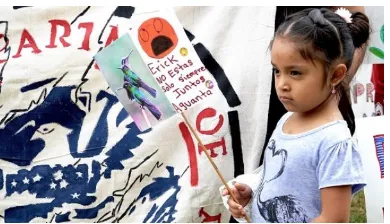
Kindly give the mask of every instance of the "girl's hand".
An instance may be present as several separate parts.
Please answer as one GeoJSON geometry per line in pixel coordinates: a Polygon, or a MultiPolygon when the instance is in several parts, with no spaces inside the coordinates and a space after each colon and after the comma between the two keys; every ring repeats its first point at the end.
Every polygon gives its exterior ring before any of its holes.
{"type": "MultiPolygon", "coordinates": [[[[229,210],[234,218],[241,218],[245,214],[244,207],[248,204],[249,200],[250,202],[252,190],[251,189],[248,185],[244,184],[236,183],[231,189],[232,192],[239,203],[235,202],[232,197],[229,198],[227,203],[229,206],[229,210]]],[[[228,189],[227,191],[226,189],[222,192],[222,196],[230,195],[229,194],[228,189]]]]}

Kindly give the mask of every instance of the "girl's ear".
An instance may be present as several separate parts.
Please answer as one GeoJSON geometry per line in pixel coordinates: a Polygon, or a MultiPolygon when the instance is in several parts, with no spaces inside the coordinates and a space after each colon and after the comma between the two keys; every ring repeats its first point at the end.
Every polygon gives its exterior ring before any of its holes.
{"type": "Polygon", "coordinates": [[[347,69],[345,64],[339,64],[334,67],[332,76],[330,81],[333,86],[337,86],[346,76],[347,69]]]}

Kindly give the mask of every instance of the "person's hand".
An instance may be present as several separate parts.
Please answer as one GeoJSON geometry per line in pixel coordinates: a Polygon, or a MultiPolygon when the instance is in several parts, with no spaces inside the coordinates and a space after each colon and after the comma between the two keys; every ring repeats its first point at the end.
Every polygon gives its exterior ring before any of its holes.
{"type": "MultiPolygon", "coordinates": [[[[244,207],[247,205],[251,198],[251,194],[252,190],[251,189],[248,185],[240,183],[235,183],[233,187],[230,188],[233,194],[238,201],[239,203],[235,202],[232,197],[229,198],[227,203],[229,206],[229,211],[231,212],[232,216],[236,218],[240,218],[244,216],[245,214],[244,207]]],[[[230,195],[227,189],[224,189],[223,193],[222,191],[222,196],[230,195]]]]}

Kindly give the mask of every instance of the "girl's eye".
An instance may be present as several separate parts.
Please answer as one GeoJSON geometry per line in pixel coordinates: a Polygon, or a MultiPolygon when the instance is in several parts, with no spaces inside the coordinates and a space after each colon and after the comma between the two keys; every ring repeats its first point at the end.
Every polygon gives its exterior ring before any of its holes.
{"type": "Polygon", "coordinates": [[[273,74],[278,74],[279,72],[279,70],[275,68],[273,68],[273,74]]]}
{"type": "Polygon", "coordinates": [[[302,74],[301,73],[297,71],[291,71],[291,75],[293,76],[297,76],[302,74]]]}

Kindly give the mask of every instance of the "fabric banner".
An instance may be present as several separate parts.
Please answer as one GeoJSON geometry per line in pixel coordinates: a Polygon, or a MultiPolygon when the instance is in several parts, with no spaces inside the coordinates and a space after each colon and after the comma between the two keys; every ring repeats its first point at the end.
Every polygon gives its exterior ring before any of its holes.
{"type": "Polygon", "coordinates": [[[384,116],[379,116],[377,117],[370,117],[357,119],[357,123],[356,136],[362,157],[367,185],[364,189],[366,206],[367,222],[370,223],[384,223],[384,126],[384,116]]]}
{"type": "MultiPolygon", "coordinates": [[[[224,206],[217,190],[222,184],[179,113],[146,131],[140,132],[108,85],[93,58],[95,54],[130,30],[132,16],[151,8],[117,7],[0,7],[0,78],[1,82],[0,107],[0,222],[227,222],[230,216],[224,206]]],[[[271,84],[271,67],[268,46],[273,34],[276,7],[176,7],[175,12],[202,63],[215,79],[221,93],[219,97],[213,97],[208,103],[202,102],[187,110],[186,114],[225,178],[230,179],[239,174],[251,171],[258,166],[265,137],[271,84]]]]}

